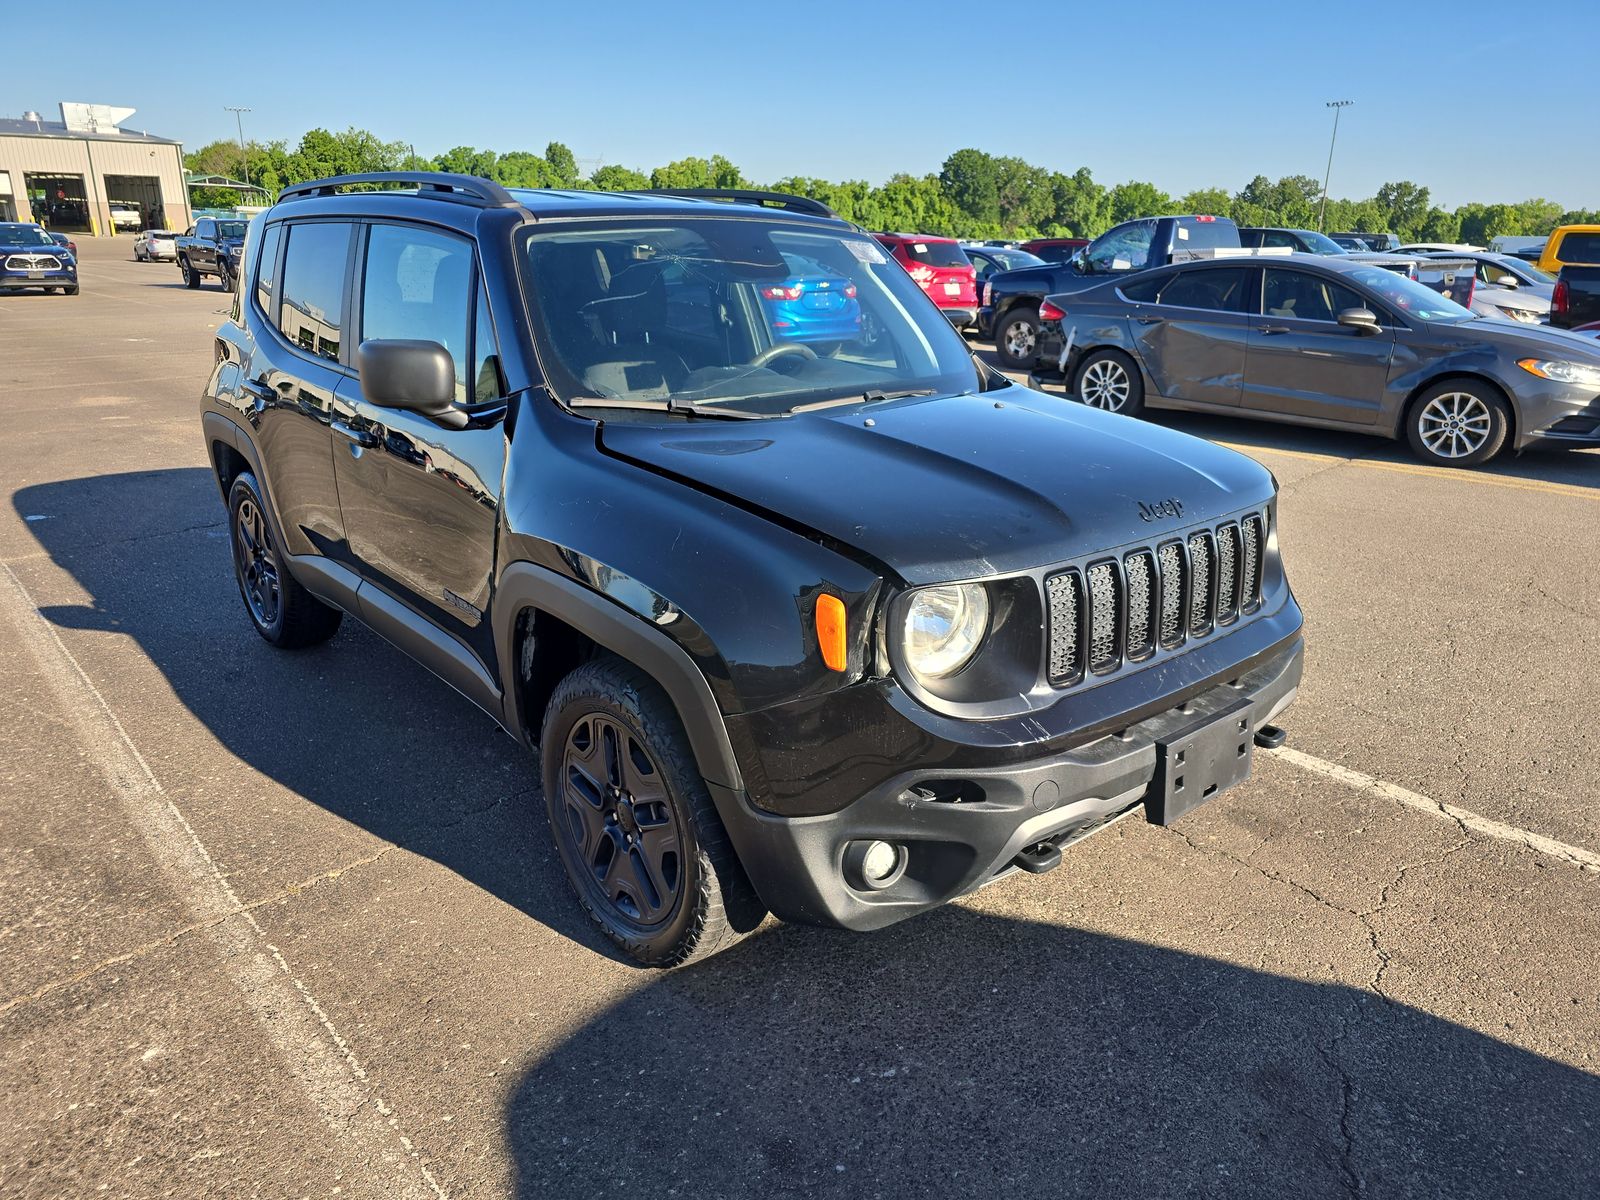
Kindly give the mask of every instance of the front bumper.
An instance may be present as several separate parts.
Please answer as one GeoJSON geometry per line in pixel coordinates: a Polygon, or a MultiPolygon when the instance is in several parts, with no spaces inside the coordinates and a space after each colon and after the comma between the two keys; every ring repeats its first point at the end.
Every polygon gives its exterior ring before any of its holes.
{"type": "Polygon", "coordinates": [[[0,271],[0,289],[20,289],[45,287],[76,286],[78,282],[76,269],[63,269],[41,272],[38,277],[32,277],[25,273],[0,271]]]}
{"type": "Polygon", "coordinates": [[[1039,855],[1022,853],[1043,843],[1058,850],[1149,802],[1158,816],[1161,800],[1152,789],[1162,748],[1198,720],[1243,705],[1236,714],[1252,733],[1273,721],[1295,698],[1301,678],[1303,649],[1296,608],[1293,633],[1251,660],[1202,683],[1197,691],[1169,696],[1161,709],[1067,749],[1056,749],[996,766],[983,763],[984,755],[918,758],[840,811],[816,816],[783,817],[756,810],[743,795],[719,788],[718,804],[741,860],[767,907],[784,920],[865,930],[883,927],[972,891],[1019,869],[1038,869],[1039,855]],[[852,885],[846,878],[847,848],[871,839],[903,846],[904,874],[880,891],[852,885]]]}
{"type": "Polygon", "coordinates": [[[1600,397],[1571,385],[1556,384],[1552,381],[1542,381],[1538,389],[1526,388],[1516,396],[1518,410],[1516,448],[1582,448],[1600,446],[1600,397]]]}

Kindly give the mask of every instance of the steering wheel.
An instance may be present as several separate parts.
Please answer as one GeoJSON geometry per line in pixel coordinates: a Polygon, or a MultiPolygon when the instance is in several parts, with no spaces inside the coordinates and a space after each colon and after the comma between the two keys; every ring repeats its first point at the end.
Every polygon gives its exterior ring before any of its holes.
{"type": "Polygon", "coordinates": [[[747,365],[752,368],[761,368],[781,357],[788,355],[798,355],[809,360],[818,359],[816,353],[804,344],[789,342],[780,342],[763,351],[750,360],[747,365]]]}

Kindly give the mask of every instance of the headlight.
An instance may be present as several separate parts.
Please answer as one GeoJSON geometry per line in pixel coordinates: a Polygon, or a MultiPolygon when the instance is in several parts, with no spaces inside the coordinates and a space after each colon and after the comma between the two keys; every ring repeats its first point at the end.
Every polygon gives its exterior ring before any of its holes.
{"type": "Polygon", "coordinates": [[[980,646],[989,623],[990,605],[987,589],[981,584],[957,584],[923,588],[911,594],[905,612],[903,637],[907,664],[917,675],[936,679],[952,675],[970,662],[980,646]]]}
{"type": "Polygon", "coordinates": [[[1500,310],[1507,318],[1525,323],[1539,323],[1542,315],[1536,310],[1527,308],[1500,306],[1500,310]]]}
{"type": "Polygon", "coordinates": [[[1553,381],[1583,385],[1600,386],[1600,367],[1564,361],[1549,361],[1526,358],[1518,361],[1518,366],[1536,376],[1553,381]]]}

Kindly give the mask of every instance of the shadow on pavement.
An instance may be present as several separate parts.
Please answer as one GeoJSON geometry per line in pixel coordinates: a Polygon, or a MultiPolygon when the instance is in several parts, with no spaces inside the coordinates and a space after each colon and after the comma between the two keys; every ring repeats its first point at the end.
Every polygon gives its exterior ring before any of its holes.
{"type": "Polygon", "coordinates": [[[1202,957],[1059,926],[992,917],[955,905],[870,936],[784,926],[701,966],[661,977],[583,1028],[525,1073],[506,1114],[521,1200],[559,1195],[944,1197],[1020,1195],[1106,1197],[1593,1196],[1600,1181],[1600,1079],[1362,990],[1296,981],[1202,957]]]}
{"type": "Polygon", "coordinates": [[[233,579],[222,501],[210,471],[192,468],[97,476],[22,488],[13,506],[44,549],[89,597],[88,603],[42,607],[43,615],[61,628],[124,634],[164,674],[177,698],[234,757],[327,811],[447,868],[558,932],[606,953],[572,899],[549,840],[533,762],[490,719],[412,660],[347,616],[337,636],[325,646],[297,652],[276,651],[251,628],[233,579]]]}

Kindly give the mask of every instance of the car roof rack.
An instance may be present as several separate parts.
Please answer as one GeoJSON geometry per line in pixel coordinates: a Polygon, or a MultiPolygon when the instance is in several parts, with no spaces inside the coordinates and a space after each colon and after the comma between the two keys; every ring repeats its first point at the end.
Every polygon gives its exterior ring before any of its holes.
{"type": "Polygon", "coordinates": [[[735,203],[743,203],[841,220],[839,214],[825,204],[812,198],[765,190],[722,188],[662,188],[636,191],[631,194],[640,195],[659,195],[735,203]]]}
{"type": "Polygon", "coordinates": [[[496,208],[520,208],[520,203],[503,187],[494,181],[474,176],[441,172],[377,172],[335,176],[291,185],[279,191],[278,200],[335,195],[339,189],[360,185],[380,184],[409,184],[417,187],[417,196],[496,208]]]}

